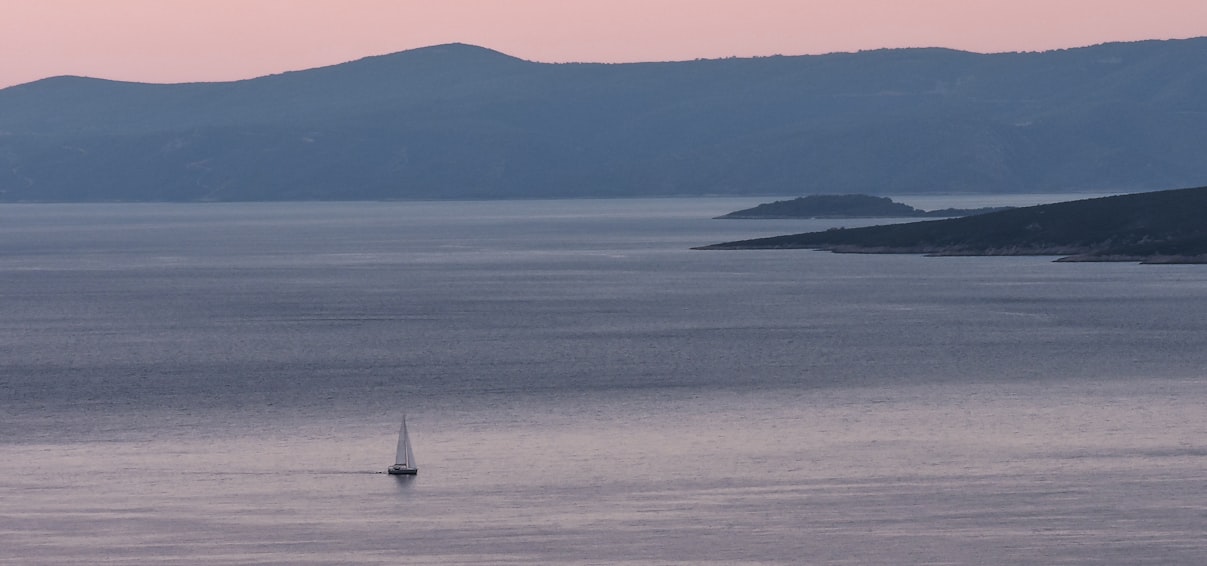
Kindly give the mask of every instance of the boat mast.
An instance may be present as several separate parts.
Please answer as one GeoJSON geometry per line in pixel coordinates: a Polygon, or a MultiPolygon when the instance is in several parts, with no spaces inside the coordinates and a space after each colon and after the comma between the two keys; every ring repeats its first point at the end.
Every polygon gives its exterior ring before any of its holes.
{"type": "Polygon", "coordinates": [[[406,430],[405,422],[405,418],[404,416],[403,427],[403,433],[405,449],[406,466],[411,469],[415,469],[417,467],[415,461],[411,444],[409,440],[409,436],[406,430]]]}
{"type": "Polygon", "coordinates": [[[396,454],[396,464],[408,467],[412,467],[412,455],[407,430],[405,418],[405,413],[402,419],[402,423],[400,429],[396,454]]]}

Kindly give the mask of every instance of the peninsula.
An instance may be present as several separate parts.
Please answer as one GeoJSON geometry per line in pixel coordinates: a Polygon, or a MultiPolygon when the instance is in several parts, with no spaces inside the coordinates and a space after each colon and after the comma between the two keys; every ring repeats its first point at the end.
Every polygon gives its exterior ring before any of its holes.
{"type": "Polygon", "coordinates": [[[1207,263],[1207,223],[1203,220],[1207,207],[1207,186],[1097,198],[1018,208],[975,216],[789,235],[724,243],[694,248],[710,250],[809,249],[846,253],[896,253],[944,256],[1036,255],[1062,256],[1056,261],[1134,261],[1144,263],[1207,263]]]}
{"type": "Polygon", "coordinates": [[[889,198],[857,194],[843,195],[810,195],[793,199],[761,204],[754,207],[733,212],[717,217],[719,219],[779,219],[802,218],[880,218],[884,217],[901,218],[943,218],[965,216],[1000,211],[1010,207],[998,207],[971,209],[958,209],[952,208],[930,211],[926,211],[901,203],[896,202],[889,198]]]}

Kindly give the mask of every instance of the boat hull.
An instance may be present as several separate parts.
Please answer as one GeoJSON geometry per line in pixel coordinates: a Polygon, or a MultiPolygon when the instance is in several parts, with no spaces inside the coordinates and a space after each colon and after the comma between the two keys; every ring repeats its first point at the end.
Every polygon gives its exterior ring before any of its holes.
{"type": "Polygon", "coordinates": [[[398,466],[392,466],[388,468],[387,473],[391,475],[417,475],[417,469],[398,466]]]}

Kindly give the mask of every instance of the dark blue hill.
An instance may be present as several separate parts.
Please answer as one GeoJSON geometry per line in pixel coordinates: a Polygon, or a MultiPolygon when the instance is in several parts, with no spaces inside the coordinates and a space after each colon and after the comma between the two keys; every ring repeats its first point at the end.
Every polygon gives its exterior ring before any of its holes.
{"type": "Polygon", "coordinates": [[[1207,187],[1201,187],[1080,200],[1020,208],[969,217],[798,234],[711,245],[699,249],[813,249],[852,253],[910,253],[940,255],[1064,255],[1064,261],[1139,261],[1149,263],[1207,263],[1207,187]]]}
{"type": "Polygon", "coordinates": [[[503,198],[733,194],[772,194],[1141,190],[1202,184],[1207,172],[1207,39],[1112,44],[1043,53],[975,54],[942,49],[899,49],[825,55],[631,64],[540,64],[479,47],[451,44],[362,59],[350,63],[235,82],[155,85],[60,76],[0,90],[0,201],[44,201],[503,198]]]}

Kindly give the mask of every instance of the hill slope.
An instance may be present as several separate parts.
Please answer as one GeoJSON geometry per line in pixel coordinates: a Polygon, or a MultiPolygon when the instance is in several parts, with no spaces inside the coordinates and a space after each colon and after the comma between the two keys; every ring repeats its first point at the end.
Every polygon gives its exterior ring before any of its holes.
{"type": "Polygon", "coordinates": [[[991,207],[975,209],[958,209],[952,208],[930,211],[921,210],[905,204],[896,202],[887,197],[878,197],[867,195],[851,194],[849,195],[812,195],[789,200],[771,202],[721,215],[717,219],[775,219],[798,218],[877,218],[896,217],[900,218],[919,217],[944,218],[992,212],[1005,209],[1010,207],[991,207]]]}
{"type": "Polygon", "coordinates": [[[1207,207],[1207,187],[1097,198],[1020,208],[970,217],[808,233],[717,244],[697,249],[813,249],[852,253],[913,253],[939,255],[1061,255],[1064,261],[1139,261],[1149,263],[1207,263],[1207,223],[1203,220],[1207,207]]]}
{"type": "Polygon", "coordinates": [[[981,192],[1148,189],[1199,184],[1207,174],[1207,38],[1203,39],[1101,45],[1064,51],[983,55],[939,49],[903,49],[827,55],[636,64],[539,64],[470,45],[445,45],[370,58],[339,65],[236,82],[152,85],[63,76],[0,90],[0,201],[219,200],[572,197],[731,194],[981,192]]]}

